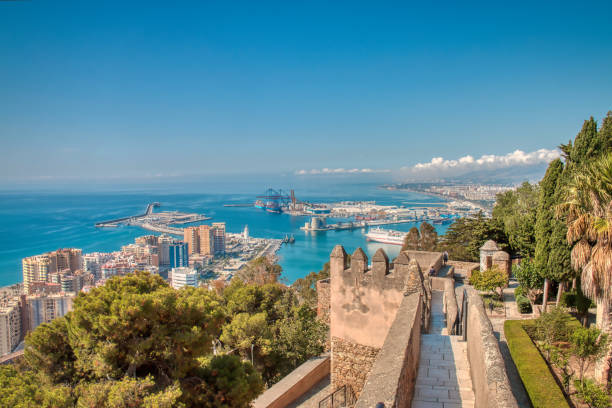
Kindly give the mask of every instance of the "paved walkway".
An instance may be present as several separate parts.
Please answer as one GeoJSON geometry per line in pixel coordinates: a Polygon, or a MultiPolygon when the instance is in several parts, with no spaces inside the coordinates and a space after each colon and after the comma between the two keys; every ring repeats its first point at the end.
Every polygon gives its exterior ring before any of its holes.
{"type": "Polygon", "coordinates": [[[448,336],[443,313],[443,291],[432,291],[431,333],[422,335],[419,368],[416,382],[415,393],[412,403],[412,408],[447,408],[474,407],[474,397],[467,356],[467,343],[460,341],[460,336],[448,336]]]}

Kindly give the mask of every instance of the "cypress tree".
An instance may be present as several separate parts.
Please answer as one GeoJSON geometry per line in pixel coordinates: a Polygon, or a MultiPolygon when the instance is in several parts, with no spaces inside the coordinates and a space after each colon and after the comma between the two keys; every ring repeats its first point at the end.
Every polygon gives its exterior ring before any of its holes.
{"type": "Polygon", "coordinates": [[[606,117],[603,119],[601,127],[599,131],[599,138],[602,144],[604,152],[608,152],[612,151],[612,111],[608,111],[606,117]]]}
{"type": "Polygon", "coordinates": [[[591,159],[599,156],[604,150],[604,143],[598,132],[597,123],[591,116],[590,119],[584,121],[582,128],[576,137],[570,154],[569,161],[572,166],[581,166],[587,159],[591,159]]]}
{"type": "Polygon", "coordinates": [[[552,236],[555,218],[554,208],[555,208],[556,189],[564,167],[560,159],[556,159],[549,164],[545,175],[540,184],[540,192],[536,220],[535,233],[536,237],[535,260],[535,264],[541,274],[545,278],[544,287],[543,308],[544,312],[546,309],[550,279],[554,279],[553,269],[549,269],[549,258],[552,251],[552,236]]]}

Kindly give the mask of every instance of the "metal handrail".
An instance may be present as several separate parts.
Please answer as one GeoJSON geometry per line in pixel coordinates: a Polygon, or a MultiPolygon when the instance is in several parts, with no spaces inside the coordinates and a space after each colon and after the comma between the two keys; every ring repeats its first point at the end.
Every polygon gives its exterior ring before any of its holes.
{"type": "Polygon", "coordinates": [[[351,387],[345,384],[337,389],[333,392],[321,400],[318,404],[319,408],[329,408],[352,407],[356,402],[356,397],[351,387]]]}

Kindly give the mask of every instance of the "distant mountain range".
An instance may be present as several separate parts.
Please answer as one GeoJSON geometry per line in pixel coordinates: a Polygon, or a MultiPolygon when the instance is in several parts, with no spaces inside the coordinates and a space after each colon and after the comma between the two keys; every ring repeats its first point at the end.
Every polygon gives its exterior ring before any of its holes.
{"type": "Polygon", "coordinates": [[[537,183],[542,179],[546,171],[548,165],[544,163],[527,166],[516,166],[497,169],[478,170],[455,176],[448,176],[436,178],[416,178],[403,180],[406,182],[446,182],[471,183],[492,184],[513,184],[520,183],[524,181],[528,181],[532,183],[537,183]]]}

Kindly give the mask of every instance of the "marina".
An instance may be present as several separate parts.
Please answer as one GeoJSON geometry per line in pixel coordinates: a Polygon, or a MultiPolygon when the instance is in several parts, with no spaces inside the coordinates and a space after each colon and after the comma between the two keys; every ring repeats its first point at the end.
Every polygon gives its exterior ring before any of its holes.
{"type": "Polygon", "coordinates": [[[168,211],[156,213],[152,211],[162,205],[158,202],[149,203],[144,214],[110,220],[96,223],[94,227],[101,228],[115,228],[122,225],[136,226],[151,231],[183,236],[183,228],[170,227],[172,225],[181,225],[210,220],[211,218],[201,214],[193,213],[186,213],[175,211],[168,211]]]}

